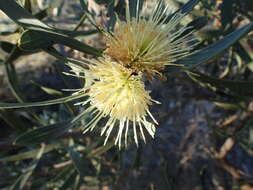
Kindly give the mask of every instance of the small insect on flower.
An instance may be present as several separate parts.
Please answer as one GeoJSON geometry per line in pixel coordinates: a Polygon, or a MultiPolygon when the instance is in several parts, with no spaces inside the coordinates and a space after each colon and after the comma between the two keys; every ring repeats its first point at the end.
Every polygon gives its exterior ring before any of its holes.
{"type": "Polygon", "coordinates": [[[145,142],[144,128],[153,138],[155,133],[155,127],[154,123],[157,123],[149,111],[149,106],[154,102],[159,103],[150,98],[149,91],[145,90],[140,74],[134,74],[131,70],[112,60],[108,57],[99,57],[101,58],[91,60],[85,59],[84,65],[85,67],[72,64],[69,64],[76,76],[79,77],[83,74],[85,75],[85,79],[89,78],[89,82],[84,85],[84,88],[78,90],[76,93],[87,95],[87,100],[77,104],[90,106],[83,112],[85,113],[89,112],[93,115],[93,119],[89,123],[85,125],[85,131],[92,131],[97,125],[101,125],[104,122],[98,123],[103,120],[107,120],[105,124],[102,126],[101,135],[105,134],[106,138],[104,143],[106,143],[113,130],[117,132],[115,142],[120,148],[123,136],[127,146],[127,140],[130,126],[133,130],[135,143],[138,145],[138,136],[141,136],[145,142]],[[147,117],[150,117],[153,122],[147,121],[147,117]]]}
{"type": "Polygon", "coordinates": [[[104,53],[109,56],[123,63],[128,67],[138,72],[140,71],[144,73],[151,79],[156,75],[161,76],[161,72],[165,67],[167,65],[178,65],[174,62],[190,54],[189,52],[195,47],[195,38],[192,37],[192,32],[185,32],[190,28],[180,26],[181,21],[185,15],[179,12],[172,14],[168,7],[162,3],[164,1],[159,1],[156,7],[151,11],[151,15],[147,18],[143,13],[139,13],[139,7],[137,6],[137,17],[130,16],[130,10],[128,2],[126,8],[126,20],[121,22],[118,18],[114,30],[105,33],[105,42],[107,48],[104,53]]]}

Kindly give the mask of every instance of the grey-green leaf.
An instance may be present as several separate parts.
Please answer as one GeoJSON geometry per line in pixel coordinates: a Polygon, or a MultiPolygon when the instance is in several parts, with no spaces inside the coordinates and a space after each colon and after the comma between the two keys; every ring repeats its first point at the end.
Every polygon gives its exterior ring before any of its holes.
{"type": "Polygon", "coordinates": [[[61,136],[64,133],[74,125],[75,124],[70,122],[72,121],[64,121],[66,122],[62,122],[50,125],[44,127],[40,127],[33,130],[27,132],[17,137],[16,141],[15,139],[15,144],[22,145],[26,145],[37,144],[43,142],[47,142],[56,138],[57,137],[61,136]]]}
{"type": "Polygon", "coordinates": [[[79,51],[98,56],[101,55],[101,51],[95,48],[89,46],[75,39],[70,37],[66,34],[62,33],[58,30],[52,27],[47,25],[41,21],[35,18],[35,17],[20,6],[13,0],[3,0],[5,1],[0,1],[0,9],[9,17],[15,22],[19,25],[27,29],[33,30],[38,32],[41,34],[41,38],[42,38],[50,44],[51,44],[52,40],[55,43],[59,43],[70,47],[79,51]]]}
{"type": "Polygon", "coordinates": [[[241,38],[248,33],[253,29],[253,22],[250,23],[231,33],[226,36],[222,39],[209,46],[194,53],[176,62],[177,64],[184,65],[184,67],[180,66],[181,67],[171,66],[167,66],[166,70],[167,72],[171,72],[185,70],[191,69],[203,63],[204,63],[210,59],[215,57],[222,53],[225,50],[231,46],[241,38]]]}
{"type": "Polygon", "coordinates": [[[24,51],[33,51],[38,50],[43,48],[47,48],[53,45],[54,43],[54,42],[49,40],[45,40],[41,35],[41,34],[35,31],[30,30],[26,30],[28,31],[23,32],[18,42],[18,47],[24,51]]]}
{"type": "Polygon", "coordinates": [[[188,13],[198,4],[199,0],[189,0],[188,2],[181,7],[178,11],[179,12],[186,14],[188,13]]]}
{"type": "Polygon", "coordinates": [[[38,152],[35,157],[31,164],[26,168],[24,172],[15,182],[10,188],[9,190],[19,190],[24,189],[24,188],[26,184],[26,183],[32,174],[34,170],[37,166],[39,161],[43,154],[46,146],[43,144],[38,152]]]}
{"type": "Polygon", "coordinates": [[[188,72],[188,74],[193,80],[198,81],[202,83],[207,84],[210,86],[216,87],[217,89],[230,90],[230,91],[242,96],[253,96],[253,81],[240,81],[226,80],[208,76],[198,72],[188,72]]]}
{"type": "Polygon", "coordinates": [[[26,103],[0,103],[0,108],[8,109],[19,108],[35,107],[40,106],[54,105],[55,104],[64,103],[80,98],[84,96],[85,95],[75,94],[77,95],[72,95],[65,97],[52,100],[38,102],[26,103]]]}
{"type": "MultiPolygon", "coordinates": [[[[25,152],[20,153],[13,155],[0,158],[0,161],[6,161],[8,162],[13,161],[17,161],[21,160],[30,159],[34,158],[38,154],[40,150],[39,149],[35,149],[33,150],[32,150],[25,152]]],[[[60,147],[60,144],[49,144],[51,145],[47,145],[44,151],[44,153],[50,152],[51,151],[55,149],[60,147]]]]}

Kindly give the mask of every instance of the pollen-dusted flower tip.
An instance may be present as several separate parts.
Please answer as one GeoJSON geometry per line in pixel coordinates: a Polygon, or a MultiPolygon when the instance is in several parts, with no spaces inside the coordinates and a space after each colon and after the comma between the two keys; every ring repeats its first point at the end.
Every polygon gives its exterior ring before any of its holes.
{"type": "Polygon", "coordinates": [[[175,65],[175,61],[188,55],[195,45],[194,44],[195,39],[192,38],[192,32],[185,34],[188,27],[181,27],[180,22],[185,15],[178,12],[171,17],[167,14],[171,12],[168,7],[164,7],[161,2],[153,9],[149,18],[147,18],[142,14],[137,13],[137,17],[130,17],[129,5],[126,9],[126,21],[117,20],[114,30],[105,34],[105,42],[107,48],[104,53],[109,56],[125,64],[128,68],[132,68],[136,71],[141,71],[151,78],[155,75],[161,75],[161,72],[166,65],[175,65]]]}
{"type": "MultiPolygon", "coordinates": [[[[135,73],[116,62],[111,60],[109,57],[101,57],[96,60],[94,59],[89,60],[85,59],[85,65],[89,67],[89,69],[85,69],[80,66],[69,64],[73,72],[77,74],[77,77],[82,76],[77,73],[84,73],[90,81],[88,85],[86,85],[75,93],[84,93],[88,97],[86,101],[78,103],[82,105],[90,105],[84,112],[92,112],[93,118],[89,123],[85,125],[85,132],[94,129],[101,120],[106,120],[106,123],[102,126],[101,135],[106,135],[105,143],[107,142],[108,138],[113,130],[117,131],[115,142],[120,148],[123,137],[127,146],[127,139],[130,127],[133,131],[135,143],[138,145],[138,137],[142,137],[145,142],[144,128],[154,138],[155,126],[152,122],[147,121],[147,117],[150,117],[153,122],[157,123],[149,111],[149,106],[156,101],[152,100],[149,94],[149,91],[145,90],[144,84],[141,80],[141,76],[135,73]]],[[[99,125],[101,125],[102,121],[99,125]]]]}

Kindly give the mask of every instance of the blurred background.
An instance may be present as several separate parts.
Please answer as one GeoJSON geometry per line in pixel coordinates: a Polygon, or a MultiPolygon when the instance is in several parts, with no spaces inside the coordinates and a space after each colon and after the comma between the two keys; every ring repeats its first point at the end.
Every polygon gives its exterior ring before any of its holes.
{"type": "MultiPolygon", "coordinates": [[[[120,151],[109,144],[103,147],[103,139],[96,133],[90,133],[83,135],[81,131],[74,128],[69,131],[61,132],[66,120],[70,119],[81,110],[72,103],[63,103],[55,105],[20,109],[0,109],[0,189],[7,190],[21,189],[50,190],[182,190],[253,190],[253,42],[253,33],[251,32],[219,56],[194,69],[195,72],[204,74],[197,77],[181,72],[165,73],[167,80],[162,81],[156,80],[148,84],[148,89],[152,90],[151,97],[163,104],[152,106],[152,112],[159,123],[155,137],[142,144],[138,148],[133,144],[126,149],[120,151]],[[42,126],[53,126],[52,133],[62,133],[56,137],[50,133],[41,131],[42,137],[37,136],[29,132],[42,126]],[[22,143],[12,143],[16,138],[22,134],[22,143]]],[[[30,42],[26,38],[29,49],[24,42],[24,49],[14,53],[15,46],[23,36],[23,30],[0,11],[0,102],[34,102],[54,99],[63,97],[70,93],[61,90],[81,87],[81,81],[61,74],[69,68],[64,65],[65,59],[58,55],[54,55],[36,48],[36,43],[41,43],[40,39],[30,42]]],[[[77,39],[93,47],[104,47],[102,36],[99,32],[100,26],[109,26],[115,22],[115,14],[124,15],[124,0],[19,0],[18,2],[28,11],[47,24],[65,31],[72,31],[71,35],[77,39]]],[[[201,0],[184,20],[184,25],[189,23],[196,28],[195,34],[200,43],[197,48],[201,49],[215,42],[253,20],[253,0],[201,0]]],[[[61,45],[54,45],[61,55],[78,59],[89,56],[85,54],[61,45]]],[[[175,10],[188,1],[168,0],[165,2],[175,10]]],[[[155,2],[147,0],[148,7],[154,6],[155,2]]],[[[91,116],[85,115],[85,120],[91,116]]]]}

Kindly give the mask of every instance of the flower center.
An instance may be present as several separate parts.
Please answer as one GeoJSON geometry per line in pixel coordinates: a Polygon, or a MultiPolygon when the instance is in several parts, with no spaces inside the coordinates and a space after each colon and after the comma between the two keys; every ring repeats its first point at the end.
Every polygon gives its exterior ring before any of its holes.
{"type": "Polygon", "coordinates": [[[140,76],[136,75],[132,75],[132,72],[119,64],[113,64],[112,63],[113,67],[109,69],[103,69],[103,75],[98,71],[101,69],[91,69],[91,73],[96,77],[96,79],[91,87],[89,91],[90,100],[91,104],[97,108],[101,112],[105,114],[120,120],[124,118],[133,121],[137,119],[146,115],[146,111],[151,103],[151,99],[148,92],[144,89],[144,83],[140,80],[140,76]]]}

